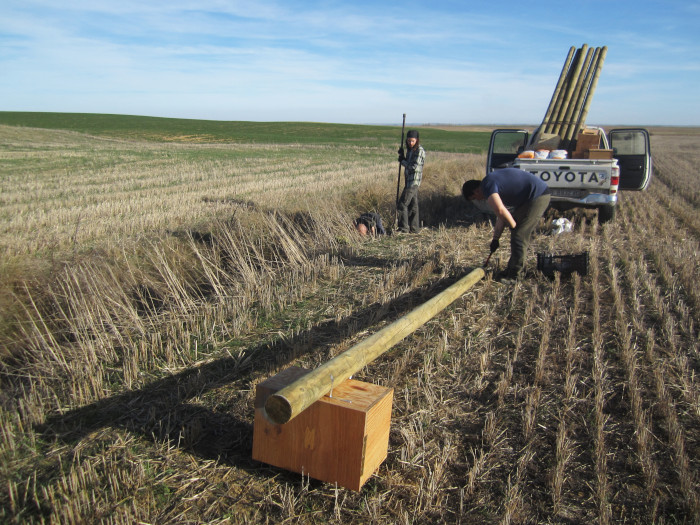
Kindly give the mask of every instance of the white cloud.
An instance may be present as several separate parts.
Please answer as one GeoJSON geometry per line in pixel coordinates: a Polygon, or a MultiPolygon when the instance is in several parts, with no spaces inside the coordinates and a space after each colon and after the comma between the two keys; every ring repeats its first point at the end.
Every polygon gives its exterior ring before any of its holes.
{"type": "Polygon", "coordinates": [[[619,32],[619,5],[594,1],[570,16],[568,11],[545,13],[516,2],[506,2],[497,10],[490,6],[467,6],[442,1],[432,5],[345,3],[197,1],[141,2],[74,1],[65,6],[44,0],[8,0],[0,6],[0,38],[2,43],[0,89],[1,109],[144,113],[166,116],[260,120],[317,120],[351,122],[385,122],[409,108],[418,122],[538,122],[545,110],[570,45],[609,45],[609,52],[590,115],[599,108],[636,117],[640,110],[636,102],[640,92],[656,96],[655,106],[664,107],[669,118],[697,122],[700,116],[696,103],[679,108],[681,97],[664,97],[669,92],[693,93],[698,80],[698,40],[684,33],[698,13],[672,24],[674,15],[664,12],[664,25],[675,30],[669,34],[651,31],[643,13],[629,16],[630,22],[619,32]],[[605,6],[610,16],[601,18],[596,10],[605,6]]]}

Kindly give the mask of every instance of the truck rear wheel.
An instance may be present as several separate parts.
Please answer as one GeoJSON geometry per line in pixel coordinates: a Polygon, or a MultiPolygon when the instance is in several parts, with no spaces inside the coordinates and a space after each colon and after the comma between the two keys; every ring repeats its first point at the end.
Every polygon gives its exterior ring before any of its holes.
{"type": "Polygon", "coordinates": [[[601,224],[614,220],[615,216],[616,216],[617,206],[610,205],[606,205],[599,208],[598,213],[598,219],[601,224]]]}

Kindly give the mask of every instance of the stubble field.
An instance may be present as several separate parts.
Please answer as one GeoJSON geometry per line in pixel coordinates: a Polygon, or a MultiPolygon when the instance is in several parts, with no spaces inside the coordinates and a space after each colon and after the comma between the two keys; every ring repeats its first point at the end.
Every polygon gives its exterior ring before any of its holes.
{"type": "MultiPolygon", "coordinates": [[[[0,126],[2,161],[0,239],[3,247],[2,406],[0,416],[0,518],[7,523],[693,523],[700,521],[700,405],[698,334],[700,303],[700,192],[697,188],[700,138],[695,130],[653,129],[654,177],[646,193],[624,193],[616,221],[600,226],[594,212],[568,213],[574,232],[550,236],[552,215],[548,215],[533,244],[533,252],[590,254],[589,274],[549,279],[538,273],[531,253],[528,277],[511,288],[484,278],[442,313],[364,369],[356,378],[395,388],[388,457],[360,492],[352,492],[251,460],[255,385],[289,366],[316,367],[415,308],[485,260],[491,235],[490,221],[459,199],[460,183],[483,172],[483,154],[429,151],[421,200],[425,230],[418,235],[359,240],[348,225],[356,212],[377,208],[391,225],[396,178],[395,147],[331,146],[288,144],[190,144],[117,139],[77,133],[0,126]]],[[[504,265],[508,247],[496,253],[504,265]]]]}

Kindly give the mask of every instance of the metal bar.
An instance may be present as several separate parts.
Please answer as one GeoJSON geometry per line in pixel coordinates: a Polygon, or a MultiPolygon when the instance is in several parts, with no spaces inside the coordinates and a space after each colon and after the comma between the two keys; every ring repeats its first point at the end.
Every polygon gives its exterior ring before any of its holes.
{"type": "MultiPolygon", "coordinates": [[[[395,209],[394,226],[394,230],[396,230],[398,225],[398,212],[399,198],[401,175],[401,169],[402,165],[399,160],[398,170],[397,187],[395,209]]],[[[400,149],[404,148],[404,135],[405,127],[406,115],[404,112],[403,116],[402,131],[401,136],[400,149]]]]}

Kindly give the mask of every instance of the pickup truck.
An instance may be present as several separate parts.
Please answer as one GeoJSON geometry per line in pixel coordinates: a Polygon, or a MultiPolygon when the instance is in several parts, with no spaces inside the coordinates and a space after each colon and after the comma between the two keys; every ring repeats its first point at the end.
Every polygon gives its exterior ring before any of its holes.
{"type": "Polygon", "coordinates": [[[591,145],[591,151],[612,152],[609,158],[573,158],[575,147],[566,153],[566,158],[518,158],[521,153],[532,148],[531,139],[538,136],[539,128],[532,133],[524,129],[497,129],[492,132],[486,168],[487,174],[497,168],[513,166],[535,174],[548,184],[552,195],[550,207],[561,211],[573,208],[597,208],[600,223],[613,220],[616,214],[620,190],[642,191],[646,189],[651,178],[652,164],[648,131],[640,128],[614,129],[606,133],[603,129],[588,127],[588,131],[597,131],[599,143],[591,145]]]}

